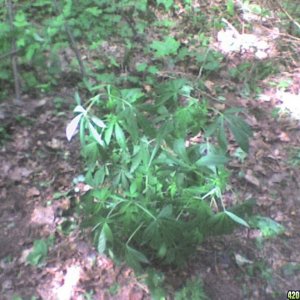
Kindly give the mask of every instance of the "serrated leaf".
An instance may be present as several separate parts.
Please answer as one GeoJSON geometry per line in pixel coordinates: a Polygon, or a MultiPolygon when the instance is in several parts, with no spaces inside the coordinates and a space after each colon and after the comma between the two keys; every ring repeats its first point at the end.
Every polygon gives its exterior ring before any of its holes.
{"type": "Polygon", "coordinates": [[[130,173],[132,173],[137,169],[140,164],[142,160],[142,152],[138,152],[132,159],[131,162],[132,162],[130,170],[130,173]]]}
{"type": "Polygon", "coordinates": [[[225,114],[227,115],[225,117],[229,127],[233,134],[236,140],[236,141],[242,150],[248,153],[249,147],[249,137],[252,136],[252,132],[251,128],[244,120],[237,116],[225,114]]]}
{"type": "Polygon", "coordinates": [[[172,37],[168,37],[163,41],[153,41],[150,46],[151,48],[155,50],[155,56],[158,58],[166,56],[173,54],[176,54],[178,49],[180,45],[180,43],[172,37]]]}
{"type": "Polygon", "coordinates": [[[219,120],[219,125],[218,134],[217,136],[220,147],[225,151],[227,151],[227,145],[228,145],[226,136],[225,131],[224,124],[224,120],[225,119],[221,118],[219,120]]]}
{"type": "Polygon", "coordinates": [[[267,217],[255,216],[250,218],[249,223],[252,226],[250,227],[258,228],[260,229],[264,237],[273,237],[275,236],[283,233],[285,229],[282,225],[267,217]]]}
{"type": "Polygon", "coordinates": [[[81,105],[77,105],[74,109],[74,112],[78,112],[84,114],[86,113],[86,111],[81,105]]]}
{"type": "Polygon", "coordinates": [[[134,103],[135,102],[139,99],[144,96],[142,89],[138,88],[132,88],[130,89],[122,89],[121,92],[122,98],[130,103],[134,103]]]}
{"type": "Polygon", "coordinates": [[[103,229],[102,229],[105,234],[107,241],[113,241],[113,235],[111,229],[107,223],[106,222],[103,226],[103,229]]]}
{"type": "Polygon", "coordinates": [[[237,127],[234,123],[230,122],[228,124],[230,129],[233,134],[236,141],[240,148],[247,153],[248,153],[249,149],[249,141],[248,136],[241,128],[237,127]]]}
{"type": "Polygon", "coordinates": [[[149,261],[145,255],[141,252],[127,245],[126,244],[126,248],[128,252],[133,257],[138,261],[142,263],[147,263],[148,265],[149,261]]]}
{"type": "Polygon", "coordinates": [[[210,218],[208,220],[207,227],[208,225],[208,230],[212,235],[229,234],[233,232],[235,222],[226,214],[223,212],[221,212],[214,215],[210,218]]]}
{"type": "Polygon", "coordinates": [[[248,228],[250,227],[247,222],[235,214],[229,211],[225,210],[225,214],[226,214],[234,221],[239,224],[244,226],[248,228]]]}
{"type": "Polygon", "coordinates": [[[104,134],[104,140],[107,146],[108,144],[109,146],[111,139],[114,128],[114,124],[112,123],[111,122],[105,131],[104,134]]]}
{"type": "Polygon", "coordinates": [[[106,241],[107,241],[105,233],[103,229],[102,227],[102,229],[99,236],[97,246],[97,250],[98,252],[103,254],[105,252],[106,248],[106,241]]]}
{"type": "Polygon", "coordinates": [[[218,119],[211,124],[205,129],[205,137],[210,137],[218,128],[218,119]]]}
{"type": "Polygon", "coordinates": [[[80,114],[78,115],[72,119],[72,121],[67,125],[66,130],[66,136],[69,142],[72,138],[76,133],[78,125],[83,115],[84,114],[80,114]]]}
{"type": "Polygon", "coordinates": [[[173,148],[176,154],[182,159],[186,162],[189,162],[189,159],[186,150],[185,143],[184,139],[178,139],[174,141],[173,148]]]}
{"type": "Polygon", "coordinates": [[[97,126],[101,128],[105,128],[106,126],[104,122],[100,119],[97,117],[94,116],[90,118],[92,119],[92,120],[97,126]]]}
{"type": "Polygon", "coordinates": [[[94,164],[96,162],[99,155],[98,143],[95,141],[92,142],[86,145],[83,149],[83,153],[85,158],[89,163],[94,164]]]}
{"type": "Polygon", "coordinates": [[[125,135],[123,131],[123,130],[117,122],[115,125],[115,135],[117,142],[120,146],[120,147],[125,148],[126,148],[126,144],[125,135]]]}
{"type": "Polygon", "coordinates": [[[102,146],[104,146],[104,143],[100,135],[94,127],[89,121],[88,123],[89,129],[94,139],[102,146]]]}
{"type": "Polygon", "coordinates": [[[197,161],[195,163],[196,166],[201,167],[210,166],[214,166],[223,165],[227,163],[228,159],[226,156],[222,155],[214,154],[210,153],[205,156],[204,156],[197,161]]]}
{"type": "Polygon", "coordinates": [[[93,186],[97,186],[101,185],[104,181],[105,175],[105,169],[103,166],[98,170],[97,170],[94,176],[94,181],[93,179],[94,183],[93,186]]]}
{"type": "Polygon", "coordinates": [[[164,207],[160,212],[157,217],[158,218],[170,218],[172,215],[173,209],[172,205],[168,205],[164,207]]]}
{"type": "Polygon", "coordinates": [[[126,116],[124,116],[126,120],[126,129],[129,133],[133,139],[133,140],[135,144],[138,140],[139,136],[139,129],[137,123],[137,121],[135,113],[131,110],[127,110],[126,112],[126,116]]]}
{"type": "Polygon", "coordinates": [[[240,130],[243,130],[248,136],[252,136],[252,130],[251,128],[241,117],[237,116],[233,116],[229,119],[238,127],[242,129],[240,130]]]}

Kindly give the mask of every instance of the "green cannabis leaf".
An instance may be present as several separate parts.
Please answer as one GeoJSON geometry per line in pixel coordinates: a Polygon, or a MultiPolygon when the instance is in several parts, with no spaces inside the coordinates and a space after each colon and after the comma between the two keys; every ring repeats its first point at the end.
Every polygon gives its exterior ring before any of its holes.
{"type": "Polygon", "coordinates": [[[180,43],[177,41],[172,37],[168,37],[163,40],[165,41],[153,41],[150,46],[155,52],[155,57],[158,58],[164,57],[169,55],[173,55],[177,53],[178,49],[179,49],[180,43]]]}

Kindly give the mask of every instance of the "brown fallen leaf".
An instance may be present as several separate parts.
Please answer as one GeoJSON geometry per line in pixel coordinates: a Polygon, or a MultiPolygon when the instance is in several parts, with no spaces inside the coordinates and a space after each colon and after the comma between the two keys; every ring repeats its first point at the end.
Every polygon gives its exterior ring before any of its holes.
{"type": "Polygon", "coordinates": [[[31,217],[31,223],[35,224],[36,225],[51,225],[54,223],[55,213],[55,209],[51,206],[47,206],[49,207],[36,207],[33,211],[31,217]]]}
{"type": "Polygon", "coordinates": [[[9,171],[9,175],[12,180],[17,182],[22,180],[23,177],[28,177],[32,172],[32,170],[28,170],[28,169],[24,167],[19,167],[21,168],[14,168],[10,173],[9,171]]]}
{"type": "Polygon", "coordinates": [[[257,178],[253,175],[251,170],[248,170],[245,176],[245,180],[254,185],[255,186],[260,188],[261,187],[259,179],[257,178]]]}
{"type": "Polygon", "coordinates": [[[280,141],[285,142],[290,142],[290,139],[287,133],[285,132],[281,132],[279,136],[280,141]]]}
{"type": "Polygon", "coordinates": [[[31,198],[31,197],[35,197],[40,195],[40,191],[35,187],[33,187],[29,189],[28,190],[26,194],[26,197],[31,198]]]}

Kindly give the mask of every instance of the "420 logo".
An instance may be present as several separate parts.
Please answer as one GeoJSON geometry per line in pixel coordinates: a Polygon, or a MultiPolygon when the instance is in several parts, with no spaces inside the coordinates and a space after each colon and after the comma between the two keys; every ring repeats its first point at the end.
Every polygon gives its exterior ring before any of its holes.
{"type": "Polygon", "coordinates": [[[287,293],[287,299],[292,300],[300,300],[300,290],[289,290],[287,293]]]}

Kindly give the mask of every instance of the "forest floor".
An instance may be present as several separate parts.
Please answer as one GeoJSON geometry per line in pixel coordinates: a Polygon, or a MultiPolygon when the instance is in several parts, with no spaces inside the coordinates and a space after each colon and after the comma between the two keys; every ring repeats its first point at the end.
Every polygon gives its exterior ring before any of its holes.
{"type": "MultiPolygon", "coordinates": [[[[76,213],[76,204],[88,187],[80,181],[84,168],[80,162],[79,143],[75,140],[68,144],[65,135],[65,128],[72,116],[70,107],[73,103],[74,90],[65,88],[39,99],[26,99],[26,113],[21,112],[9,122],[9,140],[2,144],[0,154],[0,300],[19,299],[128,299],[135,300],[150,299],[149,292],[141,277],[137,278],[132,270],[123,264],[116,265],[108,258],[97,253],[92,245],[88,232],[78,230],[80,218],[76,213]],[[32,257],[32,265],[25,259],[32,249],[37,252],[32,257]],[[51,241],[48,236],[53,236],[55,240],[51,241]]],[[[182,270],[165,270],[169,299],[173,299],[174,291],[182,286],[187,279],[200,277],[204,284],[204,290],[211,300],[252,299],[286,299],[287,291],[300,289],[300,122],[288,113],[282,113],[276,107],[286,94],[293,98],[295,107],[291,113],[296,113],[296,103],[300,103],[300,65],[290,64],[285,70],[266,81],[256,82],[263,96],[254,98],[242,96],[243,84],[225,75],[206,82],[210,95],[213,100],[213,86],[221,87],[227,106],[239,106],[246,110],[247,121],[252,127],[254,132],[248,157],[244,159],[238,155],[230,162],[231,182],[224,197],[230,204],[252,199],[256,201],[255,214],[270,218],[285,227],[284,232],[271,238],[264,237],[261,231],[254,229],[239,229],[234,234],[205,241],[182,270]],[[289,80],[289,85],[283,89],[278,88],[283,80],[289,80]],[[276,85],[270,86],[271,80],[276,85]],[[231,86],[237,87],[233,92],[231,86]]],[[[245,57],[237,54],[228,58],[228,69],[237,64],[245,57]]],[[[211,103],[221,110],[220,103],[211,103]]],[[[276,225],[269,224],[270,231],[276,225]]],[[[276,56],[283,54],[277,49],[276,56]]]]}

